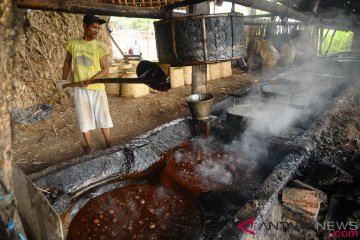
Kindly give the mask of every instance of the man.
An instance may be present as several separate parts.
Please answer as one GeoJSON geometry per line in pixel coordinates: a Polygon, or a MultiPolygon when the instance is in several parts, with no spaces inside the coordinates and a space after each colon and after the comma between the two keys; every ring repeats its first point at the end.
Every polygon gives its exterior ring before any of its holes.
{"type": "MultiPolygon", "coordinates": [[[[102,26],[106,21],[94,15],[85,15],[83,18],[83,24],[84,34],[82,38],[76,38],[69,41],[66,45],[67,54],[64,62],[62,79],[66,80],[73,66],[74,72],[74,82],[81,82],[85,80],[89,80],[102,78],[107,75],[109,71],[108,56],[111,53],[101,43],[96,40],[102,26]]],[[[79,127],[86,143],[86,153],[90,153],[95,150],[91,143],[91,136],[90,131],[100,127],[108,147],[112,146],[110,129],[113,125],[109,110],[107,97],[104,84],[94,84],[86,85],[82,84],[81,87],[75,87],[75,105],[79,127]]]]}

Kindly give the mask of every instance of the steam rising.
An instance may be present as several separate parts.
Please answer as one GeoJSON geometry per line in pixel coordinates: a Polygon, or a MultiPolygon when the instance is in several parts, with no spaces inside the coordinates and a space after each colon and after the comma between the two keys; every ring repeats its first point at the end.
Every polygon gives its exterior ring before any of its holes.
{"type": "MultiPolygon", "coordinates": [[[[247,127],[240,137],[234,140],[230,144],[221,146],[215,151],[223,151],[227,154],[221,156],[224,161],[210,160],[206,160],[196,167],[196,172],[205,178],[215,179],[219,183],[229,183],[234,180],[236,173],[228,166],[235,165],[237,174],[241,170],[241,174],[249,175],[254,174],[258,165],[268,157],[269,145],[267,138],[272,137],[290,138],[299,126],[299,125],[309,127],[310,123],[309,118],[323,109],[332,101],[336,93],[342,89],[345,85],[350,83],[351,75],[351,65],[344,65],[344,58],[350,57],[339,54],[338,56],[324,57],[313,57],[303,64],[295,64],[290,68],[282,68],[283,72],[279,74],[275,74],[271,75],[268,73],[262,77],[263,81],[262,93],[248,98],[242,101],[240,105],[234,107],[238,114],[246,119],[247,127]]],[[[208,147],[211,140],[196,140],[196,144],[201,145],[201,150],[205,155],[215,150],[208,147]]],[[[354,61],[354,55],[349,59],[354,61]]]]}
{"type": "Polygon", "coordinates": [[[216,161],[207,160],[196,166],[195,170],[205,179],[206,179],[210,178],[215,180],[216,182],[224,184],[230,184],[232,181],[232,177],[233,179],[232,173],[228,170],[227,170],[225,165],[217,163],[216,161]]]}

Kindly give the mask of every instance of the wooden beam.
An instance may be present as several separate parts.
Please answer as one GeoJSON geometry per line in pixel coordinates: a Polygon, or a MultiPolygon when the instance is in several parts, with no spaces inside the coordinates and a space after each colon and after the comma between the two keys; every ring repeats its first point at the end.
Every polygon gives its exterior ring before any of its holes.
{"type": "Polygon", "coordinates": [[[285,212],[291,214],[285,214],[285,216],[291,218],[294,213],[313,221],[316,220],[320,207],[321,200],[318,192],[310,190],[295,188],[286,187],[282,193],[282,205],[289,210],[285,212]]]}
{"type": "MultiPolygon", "coordinates": [[[[282,25],[285,23],[283,23],[279,21],[268,21],[260,20],[246,19],[245,17],[244,21],[244,25],[282,25]]],[[[304,25],[304,23],[302,22],[289,22],[285,25],[291,26],[304,25]]]]}
{"type": "Polygon", "coordinates": [[[315,2],[312,10],[315,15],[317,12],[318,7],[320,2],[320,0],[315,0],[315,2]]]}
{"type": "Polygon", "coordinates": [[[333,41],[335,35],[337,30],[336,29],[333,31],[333,35],[332,36],[329,44],[327,50],[325,54],[325,56],[327,56],[333,41]]]}
{"type": "Polygon", "coordinates": [[[76,1],[54,0],[41,1],[37,0],[17,0],[16,3],[17,7],[21,8],[53,11],[83,14],[94,14],[108,16],[115,16],[128,17],[141,18],[162,19],[170,17],[170,12],[162,9],[154,9],[141,7],[127,6],[123,6],[112,4],[92,2],[93,1],[76,1]]]}
{"type": "MultiPolygon", "coordinates": [[[[262,26],[269,25],[282,25],[285,24],[280,21],[272,21],[258,20],[254,20],[245,17],[247,17],[248,16],[244,16],[244,25],[255,25],[259,26],[264,25],[262,26]]],[[[338,24],[339,23],[334,23],[331,25],[326,24],[322,23],[320,23],[317,25],[321,28],[328,28],[346,31],[350,30],[354,30],[356,29],[355,27],[348,24],[344,25],[338,24]]],[[[306,23],[302,22],[287,22],[285,25],[289,26],[306,25],[306,23]]]]}
{"type": "Polygon", "coordinates": [[[319,41],[320,39],[319,47],[318,51],[320,56],[324,55],[323,54],[322,50],[323,44],[324,30],[322,27],[320,30],[320,37],[319,41]]]}
{"type": "Polygon", "coordinates": [[[48,201],[48,200],[22,171],[18,167],[14,166],[13,168],[14,186],[14,193],[16,197],[17,201],[17,208],[22,218],[22,221],[27,223],[23,225],[26,226],[29,239],[64,239],[63,235],[63,229],[60,217],[53,208],[48,201]]]}
{"type": "Polygon", "coordinates": [[[256,14],[252,15],[245,15],[242,17],[247,18],[260,18],[273,17],[277,15],[273,14],[261,14],[257,15],[256,14]]]}
{"type": "Polygon", "coordinates": [[[312,15],[302,13],[280,4],[263,0],[224,0],[226,1],[235,3],[240,5],[257,9],[270,12],[279,16],[283,16],[303,22],[308,25],[317,24],[325,26],[332,26],[336,25],[337,29],[339,27],[343,29],[353,28],[352,27],[353,22],[343,19],[342,20],[324,19],[318,18],[312,15]]]}
{"type": "Polygon", "coordinates": [[[228,0],[226,1],[233,2],[240,5],[257,9],[274,13],[279,16],[286,16],[293,19],[305,22],[307,22],[313,18],[313,16],[311,15],[307,15],[299,12],[280,4],[274,2],[270,2],[263,0],[228,0]]]}

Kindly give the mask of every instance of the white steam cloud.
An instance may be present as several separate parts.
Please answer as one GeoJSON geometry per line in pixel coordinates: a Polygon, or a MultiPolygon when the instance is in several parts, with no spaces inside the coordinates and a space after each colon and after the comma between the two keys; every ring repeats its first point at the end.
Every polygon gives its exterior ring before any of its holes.
{"type": "MultiPolygon", "coordinates": [[[[266,139],[273,137],[278,137],[285,138],[290,137],[292,132],[297,133],[296,129],[301,122],[301,127],[310,125],[309,118],[323,109],[329,103],[333,100],[334,93],[342,89],[343,84],[351,84],[351,67],[344,70],[344,63],[335,60],[330,57],[316,57],[313,52],[312,56],[301,54],[301,64],[295,63],[290,67],[282,68],[280,74],[275,75],[273,71],[262,74],[263,90],[260,94],[241,100],[241,104],[233,107],[238,109],[238,115],[243,117],[247,123],[245,131],[236,139],[227,145],[223,145],[217,149],[213,149],[210,143],[213,139],[203,140],[195,140],[193,144],[198,144],[201,148],[202,154],[210,154],[216,151],[222,151],[226,153],[226,156],[221,156],[221,160],[212,159],[204,161],[196,167],[196,171],[205,178],[209,178],[214,179],[220,183],[229,183],[234,180],[236,174],[229,166],[235,166],[237,172],[241,170],[241,174],[253,175],[260,162],[268,159],[269,143],[266,139]]],[[[307,53],[314,50],[314,43],[310,37],[301,37],[301,46],[312,46],[307,53]],[[306,40],[310,42],[303,42],[306,40]]],[[[177,155],[175,159],[179,160],[182,156],[177,155]]]]}

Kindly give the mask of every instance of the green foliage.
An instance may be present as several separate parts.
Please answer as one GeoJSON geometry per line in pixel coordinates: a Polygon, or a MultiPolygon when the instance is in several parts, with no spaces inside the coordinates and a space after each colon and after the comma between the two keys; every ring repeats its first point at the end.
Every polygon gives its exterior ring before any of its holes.
{"type": "MultiPolygon", "coordinates": [[[[328,54],[332,54],[343,50],[349,50],[351,49],[352,41],[354,37],[354,33],[351,31],[336,31],[336,32],[332,41],[328,54]]],[[[329,30],[329,31],[323,43],[322,48],[323,55],[325,55],[331,41],[332,35],[333,37],[334,30],[329,30]]],[[[324,29],[324,35],[326,34],[327,30],[328,29],[324,29]]]]}

